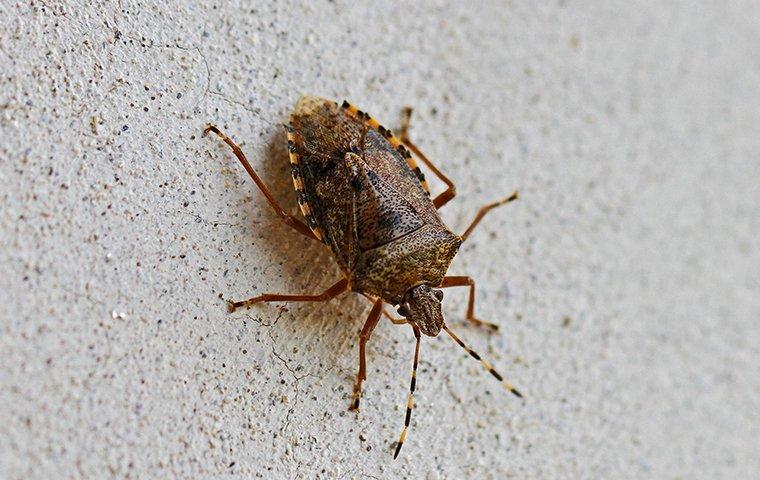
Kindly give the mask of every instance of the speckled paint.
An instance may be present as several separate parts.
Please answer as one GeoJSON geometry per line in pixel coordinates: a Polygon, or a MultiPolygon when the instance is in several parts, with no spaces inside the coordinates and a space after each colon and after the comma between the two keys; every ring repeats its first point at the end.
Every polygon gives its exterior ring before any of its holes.
{"type": "MultiPolygon", "coordinates": [[[[759,294],[760,63],[756,54],[760,8],[756,2],[482,2],[476,9],[466,2],[299,2],[5,2],[0,12],[0,479],[99,478],[426,478],[751,478],[760,468],[757,451],[760,372],[759,294]],[[346,294],[325,305],[272,305],[227,315],[224,300],[270,291],[317,292],[340,273],[323,247],[300,237],[280,223],[225,147],[200,135],[207,121],[233,133],[286,208],[298,212],[291,184],[283,123],[301,93],[350,99],[391,128],[407,103],[416,108],[411,137],[458,184],[458,197],[441,211],[446,224],[459,232],[479,205],[519,188],[521,202],[493,213],[463,246],[450,272],[474,276],[479,285],[478,314],[503,326],[500,335],[460,326],[461,336],[505,370],[527,398],[516,403],[447,337],[423,343],[414,420],[402,457],[390,460],[404,410],[414,340],[410,331],[382,322],[372,336],[361,414],[347,412],[355,370],[357,333],[369,307],[366,301],[346,294]]],[[[467,291],[447,291],[446,316],[463,316],[467,291]]]]}

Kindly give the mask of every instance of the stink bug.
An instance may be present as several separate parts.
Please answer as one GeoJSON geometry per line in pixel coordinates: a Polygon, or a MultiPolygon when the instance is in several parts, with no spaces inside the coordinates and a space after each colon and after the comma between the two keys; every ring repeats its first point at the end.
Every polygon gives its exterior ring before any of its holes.
{"type": "Polygon", "coordinates": [[[441,314],[442,288],[469,286],[469,296],[466,319],[496,331],[497,325],[477,319],[474,315],[475,283],[469,276],[445,276],[451,262],[460,247],[489,210],[519,198],[517,192],[501,200],[482,207],[462,235],[453,234],[443,223],[437,211],[455,196],[455,186],[409,139],[407,134],[411,109],[406,108],[400,136],[396,136],[366,113],[345,102],[341,105],[321,98],[303,96],[298,102],[286,128],[292,177],[300,208],[306,223],[284,211],[251,166],[241,149],[214,125],[208,125],[203,133],[214,132],[231,148],[269,203],[282,220],[301,234],[328,245],[345,276],[320,294],[304,295],[263,294],[247,300],[228,303],[230,311],[262,302],[285,301],[321,302],[330,300],[347,289],[362,294],[372,302],[373,306],[359,336],[359,367],[350,410],[358,410],[362,383],[366,378],[365,346],[383,313],[395,324],[410,324],[416,339],[412,376],[403,430],[396,446],[394,458],[398,456],[407,434],[412,412],[421,334],[436,336],[443,330],[461,347],[516,396],[523,397],[516,388],[450,330],[441,314]],[[446,190],[431,199],[427,183],[414,158],[419,159],[447,186],[446,190]],[[396,306],[403,319],[395,319],[384,311],[383,302],[396,306]]]}

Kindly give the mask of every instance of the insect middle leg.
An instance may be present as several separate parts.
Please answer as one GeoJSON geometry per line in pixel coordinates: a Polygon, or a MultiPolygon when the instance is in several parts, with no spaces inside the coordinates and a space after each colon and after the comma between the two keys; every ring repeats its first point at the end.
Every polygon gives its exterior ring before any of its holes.
{"type": "Polygon", "coordinates": [[[500,200],[484,206],[480,208],[474,219],[466,230],[461,236],[462,241],[465,241],[486,214],[491,210],[499,206],[504,205],[518,199],[519,195],[517,191],[514,191],[511,195],[500,200]]]}
{"type": "Polygon", "coordinates": [[[366,344],[369,339],[381,316],[383,310],[382,305],[382,299],[377,299],[374,303],[373,307],[364,325],[360,334],[359,351],[359,369],[353,393],[353,401],[348,410],[358,411],[360,402],[362,384],[366,377],[366,344]]]}
{"type": "Polygon", "coordinates": [[[312,239],[319,241],[319,240],[307,225],[295,217],[285,212],[271,193],[268,188],[251,166],[242,150],[234,141],[212,124],[208,124],[204,130],[205,136],[210,130],[220,137],[231,149],[243,166],[275,212],[285,223],[300,233],[312,239]]]}
{"type": "Polygon", "coordinates": [[[403,111],[403,116],[401,130],[398,138],[444,183],[447,185],[447,189],[438,195],[433,200],[433,204],[437,210],[456,196],[456,188],[453,182],[436,167],[421,151],[409,138],[408,133],[409,125],[412,112],[412,107],[405,107],[403,111]]]}
{"type": "Polygon", "coordinates": [[[475,294],[475,283],[473,279],[468,276],[445,276],[439,288],[444,288],[462,286],[469,286],[469,296],[466,316],[466,320],[476,325],[483,326],[492,330],[493,331],[497,331],[500,327],[493,323],[476,318],[474,314],[475,294]]]}
{"type": "Polygon", "coordinates": [[[322,302],[330,300],[347,289],[348,280],[342,279],[333,285],[320,294],[312,295],[273,294],[267,293],[242,301],[234,302],[230,301],[228,308],[230,312],[234,312],[237,308],[248,307],[255,304],[263,302],[286,301],[313,302],[322,302]]]}

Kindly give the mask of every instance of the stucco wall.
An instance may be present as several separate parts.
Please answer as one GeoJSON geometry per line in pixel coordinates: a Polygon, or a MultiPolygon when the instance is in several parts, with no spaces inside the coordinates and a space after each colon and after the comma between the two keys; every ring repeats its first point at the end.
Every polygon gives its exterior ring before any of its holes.
{"type": "MultiPolygon", "coordinates": [[[[759,287],[760,65],[758,58],[760,3],[736,2],[403,2],[72,2],[5,2],[0,9],[0,334],[0,478],[749,478],[760,470],[757,447],[760,380],[759,287]],[[412,137],[457,184],[458,196],[441,214],[456,232],[464,228],[479,206],[519,188],[522,201],[491,213],[458,255],[450,271],[478,280],[478,314],[503,326],[500,335],[458,325],[458,332],[525,392],[524,402],[509,396],[448,338],[424,339],[412,431],[398,461],[390,458],[403,421],[413,349],[412,331],[383,321],[372,337],[363,407],[358,416],[346,411],[357,365],[357,335],[370,306],[363,298],[347,294],[324,305],[272,305],[228,315],[223,301],[268,291],[316,292],[340,275],[327,249],[295,234],[277,220],[228,149],[200,132],[211,121],[232,134],[286,207],[296,212],[281,124],[302,92],[352,101],[389,126],[398,126],[403,105],[415,106],[412,137]]],[[[446,291],[445,312],[453,325],[464,315],[467,291],[446,291]]]]}

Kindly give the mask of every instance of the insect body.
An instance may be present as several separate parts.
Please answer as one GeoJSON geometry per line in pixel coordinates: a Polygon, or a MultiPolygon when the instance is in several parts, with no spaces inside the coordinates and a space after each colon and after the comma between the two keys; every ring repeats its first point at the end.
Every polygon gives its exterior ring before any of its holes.
{"type": "Polygon", "coordinates": [[[358,410],[362,383],[366,378],[365,345],[384,311],[383,303],[398,306],[398,313],[405,318],[398,320],[388,316],[394,323],[411,324],[416,340],[412,377],[404,427],[394,454],[395,459],[404,443],[411,417],[421,334],[436,336],[442,329],[515,395],[522,395],[446,326],[441,310],[442,288],[457,286],[470,286],[467,320],[496,330],[496,325],[474,318],[474,282],[466,276],[445,276],[450,264],[460,246],[490,209],[517,199],[517,193],[481,208],[468,228],[461,236],[453,233],[443,224],[437,210],[455,196],[455,185],[434,166],[407,137],[410,109],[406,109],[402,131],[398,137],[365,113],[345,102],[341,104],[305,95],[297,104],[287,127],[288,146],[293,182],[306,224],[283,210],[247,161],[241,149],[215,126],[209,125],[205,130],[215,132],[229,145],[274,209],[285,222],[302,234],[329,245],[345,276],[319,295],[264,294],[247,300],[230,303],[230,310],[270,301],[326,301],[347,290],[361,293],[374,303],[360,335],[359,350],[359,369],[350,410],[358,410]],[[414,158],[418,158],[448,186],[445,191],[431,199],[427,183],[414,158]]]}

